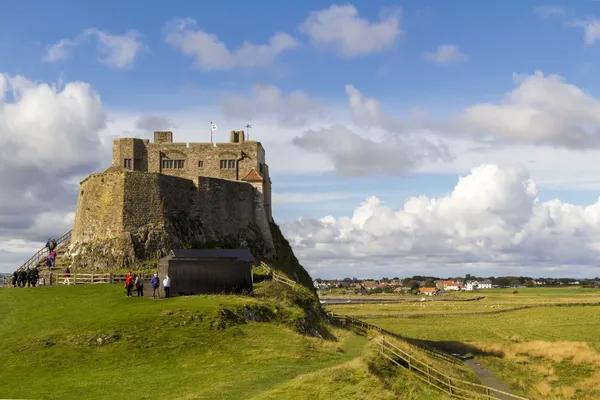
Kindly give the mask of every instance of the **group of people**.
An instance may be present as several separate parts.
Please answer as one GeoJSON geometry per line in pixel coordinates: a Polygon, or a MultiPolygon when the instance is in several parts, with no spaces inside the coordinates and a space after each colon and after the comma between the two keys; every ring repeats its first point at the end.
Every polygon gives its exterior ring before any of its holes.
{"type": "Polygon", "coordinates": [[[43,277],[40,278],[38,269],[36,267],[32,268],[29,267],[25,268],[21,267],[14,271],[11,277],[11,282],[14,288],[19,287],[19,288],[28,287],[35,287],[37,283],[41,286],[46,285],[43,277]]]}
{"type": "Polygon", "coordinates": [[[57,246],[57,243],[55,239],[48,239],[45,248],[47,248],[49,253],[44,262],[44,264],[48,267],[49,271],[51,268],[55,266],[56,257],[57,255],[55,250],[57,246]]]}
{"type": "MultiPolygon", "coordinates": [[[[127,290],[127,297],[132,297],[133,287],[135,286],[137,293],[137,297],[143,297],[144,280],[142,276],[138,275],[135,275],[129,270],[125,278],[125,287],[127,290]]],[[[160,298],[160,279],[158,278],[158,274],[155,273],[150,281],[150,286],[153,292],[153,298],[160,298]]],[[[168,275],[163,280],[163,286],[165,293],[165,298],[170,298],[170,291],[171,281],[168,275]]]]}

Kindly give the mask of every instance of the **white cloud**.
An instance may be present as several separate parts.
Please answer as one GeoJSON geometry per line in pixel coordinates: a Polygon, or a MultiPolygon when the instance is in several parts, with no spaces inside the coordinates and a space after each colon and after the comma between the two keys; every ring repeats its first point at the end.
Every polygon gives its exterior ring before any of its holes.
{"type": "Polygon", "coordinates": [[[46,54],[43,56],[42,61],[52,63],[69,59],[72,55],[71,53],[73,48],[77,46],[76,42],[70,39],[61,39],[60,41],[52,45],[47,46],[46,50],[46,54]]]}
{"type": "Polygon", "coordinates": [[[332,164],[338,174],[348,177],[365,177],[375,175],[393,175],[400,176],[405,175],[426,161],[450,160],[450,156],[443,145],[434,143],[424,137],[391,135],[387,134],[383,139],[378,141],[363,137],[342,125],[333,125],[333,126],[316,130],[308,130],[303,135],[292,139],[295,146],[310,152],[325,155],[332,164]]]}
{"type": "Polygon", "coordinates": [[[589,46],[594,45],[600,38],[600,21],[594,18],[586,20],[577,20],[568,22],[568,26],[583,28],[584,34],[584,43],[589,46]]]}
{"type": "Polygon", "coordinates": [[[336,271],[325,271],[332,265],[346,266],[348,260],[363,266],[353,271],[363,276],[372,276],[373,269],[382,268],[385,274],[405,275],[402,271],[427,268],[428,273],[446,276],[458,271],[497,275],[500,267],[521,268],[524,273],[544,275],[547,268],[559,267],[564,268],[579,268],[583,265],[596,265],[600,259],[600,201],[586,207],[563,203],[558,200],[539,202],[537,187],[523,168],[483,165],[473,169],[468,176],[461,177],[451,194],[440,198],[412,197],[400,209],[385,205],[376,197],[370,197],[359,206],[350,217],[314,219],[304,218],[283,225],[284,231],[302,262],[322,274],[338,275],[350,273],[342,266],[336,271]],[[485,271],[486,266],[494,269],[485,271]]]}
{"type": "Polygon", "coordinates": [[[538,70],[535,74],[527,76],[515,76],[515,82],[518,86],[498,104],[477,104],[467,108],[459,119],[459,127],[480,137],[492,134],[497,141],[511,143],[531,143],[581,149],[600,146],[600,102],[576,86],[566,83],[563,77],[555,75],[545,75],[538,70]]]}
{"type": "Polygon", "coordinates": [[[84,34],[88,36],[95,36],[98,41],[98,50],[100,54],[99,61],[109,67],[119,69],[132,69],[136,58],[142,51],[147,51],[148,47],[141,42],[141,34],[135,30],[131,30],[121,35],[113,35],[95,28],[91,28],[84,31],[84,34]]]}
{"type": "MultiPolygon", "coordinates": [[[[58,223],[74,208],[78,187],[72,183],[72,178],[94,172],[102,159],[108,158],[109,154],[102,144],[98,133],[104,129],[106,120],[99,95],[85,82],[68,82],[63,87],[30,81],[23,77],[0,74],[0,165],[11,167],[0,169],[0,238],[37,238],[53,229],[63,229],[69,225],[58,223]],[[5,96],[10,91],[12,96],[5,96]]],[[[54,232],[59,235],[65,232],[54,232]]]]}
{"type": "Polygon", "coordinates": [[[356,8],[352,4],[340,5],[335,4],[326,9],[311,12],[307,19],[298,27],[299,31],[308,36],[314,44],[336,49],[338,55],[344,58],[349,58],[363,56],[373,53],[381,52],[390,48],[403,33],[400,25],[401,9],[396,7],[382,10],[379,22],[372,22],[360,17],[356,8]]]}
{"type": "Polygon", "coordinates": [[[111,68],[120,69],[131,69],[140,53],[149,50],[148,46],[143,43],[141,34],[135,30],[128,31],[121,35],[111,34],[96,28],[88,28],[81,32],[78,36],[73,39],[62,39],[55,44],[47,46],[45,54],[41,60],[52,63],[68,59],[72,56],[72,52],[74,48],[82,44],[91,37],[96,38],[98,43],[97,48],[99,55],[98,61],[111,68]]]}
{"type": "Polygon", "coordinates": [[[231,51],[227,48],[226,44],[219,40],[216,35],[209,33],[197,28],[197,22],[192,18],[171,20],[167,23],[164,30],[166,42],[179,50],[185,55],[194,57],[196,66],[204,70],[228,70],[242,68],[253,68],[265,66],[272,64],[278,56],[284,52],[295,48],[299,45],[298,41],[288,34],[279,32],[274,34],[269,40],[269,44],[258,45],[245,41],[238,49],[231,51]]]}
{"type": "Polygon", "coordinates": [[[550,5],[541,5],[543,6],[538,6],[534,8],[534,13],[543,18],[548,18],[554,16],[563,16],[567,13],[565,7],[556,6],[550,5]]]}
{"type": "Polygon", "coordinates": [[[280,125],[289,127],[304,126],[309,123],[312,119],[321,117],[322,102],[312,98],[302,91],[293,91],[285,95],[280,88],[274,85],[266,84],[257,84],[253,86],[253,94],[251,97],[229,94],[222,97],[221,102],[221,106],[226,118],[245,119],[251,121],[256,118],[274,118],[280,125]]]}
{"type": "Polygon", "coordinates": [[[444,44],[439,46],[435,52],[428,52],[424,53],[424,58],[435,63],[444,65],[463,62],[468,60],[470,57],[463,53],[459,50],[458,46],[450,44],[444,44]]]}

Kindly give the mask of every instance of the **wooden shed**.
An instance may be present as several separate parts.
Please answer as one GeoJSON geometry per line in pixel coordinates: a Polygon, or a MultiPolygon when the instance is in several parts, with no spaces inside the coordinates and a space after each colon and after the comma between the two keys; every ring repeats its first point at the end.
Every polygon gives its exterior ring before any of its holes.
{"type": "Polygon", "coordinates": [[[158,272],[161,284],[161,292],[163,288],[162,282],[166,274],[171,278],[171,295],[238,293],[252,291],[252,269],[255,259],[249,249],[211,249],[203,250],[195,249],[191,250],[175,249],[168,256],[161,258],[158,262],[158,272]]]}

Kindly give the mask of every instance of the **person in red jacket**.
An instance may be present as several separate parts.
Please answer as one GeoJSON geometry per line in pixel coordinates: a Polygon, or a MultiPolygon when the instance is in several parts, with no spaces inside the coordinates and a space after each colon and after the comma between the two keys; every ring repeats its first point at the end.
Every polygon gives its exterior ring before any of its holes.
{"type": "Polygon", "coordinates": [[[127,296],[130,297],[132,296],[132,291],[134,279],[132,274],[129,270],[125,278],[125,285],[127,289],[127,296]]]}

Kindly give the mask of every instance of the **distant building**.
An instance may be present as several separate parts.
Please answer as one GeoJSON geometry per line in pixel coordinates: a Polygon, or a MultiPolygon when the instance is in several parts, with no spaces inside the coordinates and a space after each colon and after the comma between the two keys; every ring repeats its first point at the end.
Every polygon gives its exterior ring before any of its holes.
{"type": "Polygon", "coordinates": [[[434,288],[427,288],[421,287],[423,288],[419,288],[420,295],[421,294],[423,294],[427,296],[431,296],[435,294],[438,289],[434,288]]]}
{"type": "Polygon", "coordinates": [[[489,280],[484,280],[480,282],[479,283],[479,289],[491,289],[492,287],[492,282],[489,280]]]}
{"type": "Polygon", "coordinates": [[[457,281],[453,280],[439,280],[441,281],[436,281],[436,288],[441,289],[439,290],[453,291],[457,291],[461,290],[462,286],[462,282],[457,281]]]}

